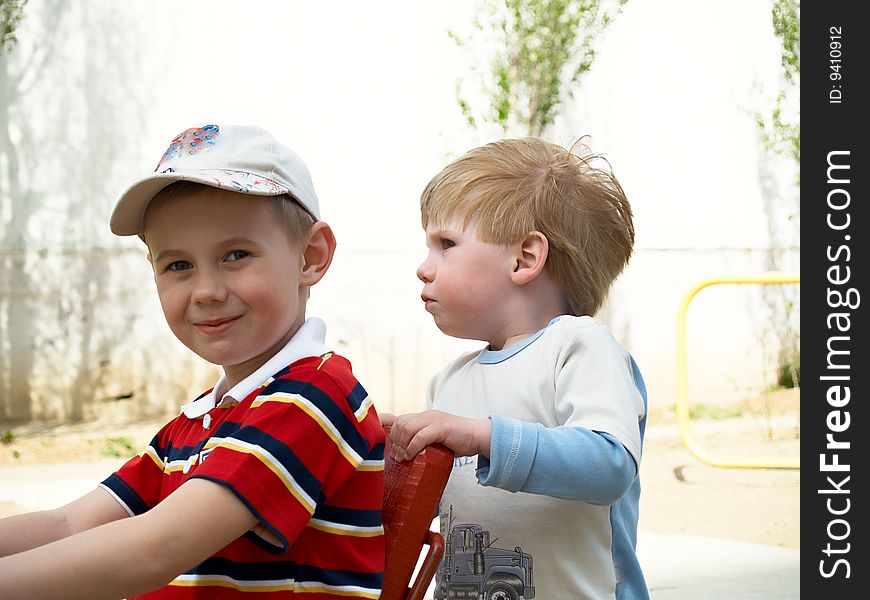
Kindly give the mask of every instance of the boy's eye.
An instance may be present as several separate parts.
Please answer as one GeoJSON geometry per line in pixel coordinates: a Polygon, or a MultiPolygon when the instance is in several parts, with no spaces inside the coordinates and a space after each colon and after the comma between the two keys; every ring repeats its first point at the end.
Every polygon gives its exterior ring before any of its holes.
{"type": "Polygon", "coordinates": [[[248,252],[241,250],[235,250],[228,253],[225,260],[230,261],[236,261],[244,258],[250,255],[248,252]]]}
{"type": "Polygon", "coordinates": [[[187,261],[179,260],[181,261],[174,261],[168,264],[166,268],[167,271],[183,271],[192,268],[192,264],[187,261]]]}
{"type": "Polygon", "coordinates": [[[442,250],[446,250],[455,246],[456,245],[452,240],[448,239],[442,239],[441,242],[441,246],[442,250]]]}

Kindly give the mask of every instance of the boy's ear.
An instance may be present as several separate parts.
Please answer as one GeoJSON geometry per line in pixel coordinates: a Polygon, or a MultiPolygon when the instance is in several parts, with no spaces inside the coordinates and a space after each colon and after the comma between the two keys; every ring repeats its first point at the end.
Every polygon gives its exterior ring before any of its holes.
{"type": "Polygon", "coordinates": [[[516,246],[515,266],[511,278],[516,285],[524,285],[534,280],[543,270],[547,259],[549,247],[547,237],[537,231],[531,231],[516,246]]]}
{"type": "Polygon", "coordinates": [[[307,243],[303,249],[302,256],[303,262],[301,272],[301,284],[311,286],[319,282],[328,269],[333,258],[336,246],[336,241],[333,233],[329,225],[322,221],[317,221],[311,226],[307,243]]]}

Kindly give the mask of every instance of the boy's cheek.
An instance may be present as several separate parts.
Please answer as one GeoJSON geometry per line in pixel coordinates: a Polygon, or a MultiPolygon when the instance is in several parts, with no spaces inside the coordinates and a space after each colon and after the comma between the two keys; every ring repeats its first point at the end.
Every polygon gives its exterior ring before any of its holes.
{"type": "Polygon", "coordinates": [[[158,283],[158,296],[161,307],[166,318],[169,319],[173,318],[178,311],[183,309],[185,304],[180,301],[177,293],[175,293],[171,290],[161,289],[161,287],[158,283]]]}

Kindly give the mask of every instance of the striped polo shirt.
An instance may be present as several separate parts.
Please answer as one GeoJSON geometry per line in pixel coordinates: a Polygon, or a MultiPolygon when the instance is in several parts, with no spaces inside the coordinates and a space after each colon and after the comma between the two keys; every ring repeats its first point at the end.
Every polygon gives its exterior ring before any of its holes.
{"type": "Polygon", "coordinates": [[[379,598],[384,568],[384,539],[380,513],[383,497],[383,430],[368,395],[353,374],[349,361],[321,346],[325,327],[316,319],[309,319],[287,346],[251,376],[227,392],[224,380],[193,402],[158,432],[146,449],[101,483],[132,515],[145,513],[193,476],[206,479],[228,487],[258,518],[257,526],[196,567],[178,576],[168,585],[137,599],[237,598],[240,594],[257,593],[260,598],[318,599],[379,598]]]}

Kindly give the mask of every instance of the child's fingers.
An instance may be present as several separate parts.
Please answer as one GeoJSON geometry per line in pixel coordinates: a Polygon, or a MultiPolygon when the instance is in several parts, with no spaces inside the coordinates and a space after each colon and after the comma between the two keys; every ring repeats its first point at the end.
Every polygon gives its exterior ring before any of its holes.
{"type": "Polygon", "coordinates": [[[405,448],[406,455],[410,457],[415,456],[426,447],[432,443],[442,441],[443,433],[437,423],[428,423],[413,436],[405,448]]]}
{"type": "Polygon", "coordinates": [[[458,456],[470,456],[483,452],[485,456],[489,456],[489,439],[491,435],[491,424],[489,419],[476,419],[457,416],[435,410],[430,410],[419,413],[410,413],[397,417],[390,431],[393,457],[397,460],[407,460],[412,458],[430,444],[440,442],[450,449],[458,456]]]}
{"type": "Polygon", "coordinates": [[[407,456],[405,452],[405,448],[408,442],[406,430],[407,424],[414,413],[409,413],[398,416],[390,415],[393,417],[389,434],[391,450],[391,455],[394,460],[401,461],[406,460],[407,456]]]}
{"type": "Polygon", "coordinates": [[[421,413],[407,413],[397,417],[391,428],[390,436],[393,443],[404,448],[410,440],[423,425],[427,412],[421,413]]]}
{"type": "Polygon", "coordinates": [[[426,428],[434,416],[434,411],[427,411],[419,413],[409,413],[397,417],[390,430],[390,436],[393,453],[393,457],[397,460],[407,460],[413,457],[428,444],[412,443],[422,430],[426,428]]]}

